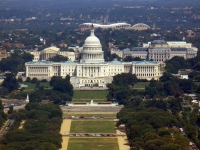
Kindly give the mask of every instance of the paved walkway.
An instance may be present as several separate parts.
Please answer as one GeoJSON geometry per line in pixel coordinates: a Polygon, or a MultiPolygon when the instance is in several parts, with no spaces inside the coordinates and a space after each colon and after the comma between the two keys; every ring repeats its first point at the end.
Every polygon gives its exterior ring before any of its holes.
{"type": "MultiPolygon", "coordinates": [[[[60,134],[63,134],[61,135],[65,134],[69,134],[70,133],[71,121],[70,119],[63,119],[63,121],[61,127],[60,134]]],[[[62,148],[59,150],[67,150],[68,146],[69,137],[65,136],[62,136],[62,141],[63,139],[62,144],[62,148]]]]}
{"type": "Polygon", "coordinates": [[[23,129],[23,127],[25,123],[26,120],[22,120],[20,124],[19,129],[23,129]]]}
{"type": "Polygon", "coordinates": [[[0,134],[3,134],[7,125],[9,124],[9,119],[5,121],[3,125],[0,129],[0,134]]]}
{"type": "MultiPolygon", "coordinates": [[[[128,144],[127,136],[121,136],[117,136],[119,148],[119,150],[130,150],[130,146],[128,144]]],[[[119,135],[121,134],[124,135],[125,133],[118,130],[116,130],[116,134],[119,135]]]]}

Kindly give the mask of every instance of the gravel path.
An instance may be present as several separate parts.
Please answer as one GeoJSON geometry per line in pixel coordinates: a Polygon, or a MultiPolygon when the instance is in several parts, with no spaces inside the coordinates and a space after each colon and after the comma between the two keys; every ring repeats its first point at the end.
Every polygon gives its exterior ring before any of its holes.
{"type": "MultiPolygon", "coordinates": [[[[61,127],[60,133],[63,134],[69,134],[70,133],[71,121],[70,119],[63,119],[63,121],[61,127]]],[[[59,150],[67,150],[68,145],[69,137],[65,136],[62,136],[62,140],[63,140],[62,144],[62,148],[59,150]]]]}
{"type": "MultiPolygon", "coordinates": [[[[118,136],[117,138],[118,140],[119,150],[130,150],[130,146],[128,144],[127,136],[118,136]]],[[[125,134],[125,133],[118,130],[116,130],[116,134],[125,134]]]]}

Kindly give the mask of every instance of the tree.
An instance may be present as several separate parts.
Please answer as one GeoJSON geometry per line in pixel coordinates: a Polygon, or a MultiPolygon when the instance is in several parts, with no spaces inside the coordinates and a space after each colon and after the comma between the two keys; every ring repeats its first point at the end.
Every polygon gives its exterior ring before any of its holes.
{"type": "Polygon", "coordinates": [[[33,79],[32,77],[31,83],[37,83],[38,80],[35,76],[33,79]]]}
{"type": "Polygon", "coordinates": [[[193,66],[192,69],[199,71],[200,71],[200,62],[199,62],[193,66]]]}
{"type": "Polygon", "coordinates": [[[16,80],[19,82],[23,82],[23,81],[21,77],[20,77],[16,80]]]}
{"type": "Polygon", "coordinates": [[[123,74],[119,74],[113,77],[113,79],[112,83],[118,86],[123,86],[127,85],[134,86],[135,83],[137,83],[137,78],[135,74],[125,73],[121,73],[123,74]]]}
{"type": "Polygon", "coordinates": [[[29,96],[30,102],[41,102],[43,98],[43,92],[39,91],[34,91],[30,93],[29,96]]]}
{"type": "Polygon", "coordinates": [[[164,82],[168,81],[169,80],[173,77],[172,74],[166,72],[165,71],[161,77],[160,77],[159,81],[164,82]]]}
{"type": "Polygon", "coordinates": [[[176,114],[180,112],[182,109],[182,107],[180,101],[177,99],[173,98],[168,101],[170,109],[171,109],[172,114],[176,114]]]}
{"type": "Polygon", "coordinates": [[[49,61],[59,62],[64,61],[68,61],[68,58],[64,56],[60,55],[56,55],[56,56],[49,58],[49,61]]]}
{"type": "Polygon", "coordinates": [[[12,92],[13,90],[17,90],[19,87],[18,83],[14,75],[15,74],[9,73],[8,73],[5,75],[6,77],[3,82],[2,85],[3,86],[8,89],[9,92],[12,92]]]}
{"type": "Polygon", "coordinates": [[[134,60],[134,58],[130,56],[126,56],[123,60],[125,62],[130,62],[134,60]]]}
{"type": "Polygon", "coordinates": [[[30,76],[29,78],[28,76],[26,79],[26,82],[30,82],[31,80],[30,76]]]}
{"type": "Polygon", "coordinates": [[[21,56],[24,61],[24,62],[28,62],[33,60],[34,56],[32,54],[28,53],[23,53],[21,56]]]}
{"type": "Polygon", "coordinates": [[[4,98],[6,94],[7,96],[9,92],[8,89],[3,86],[1,86],[0,89],[0,96],[4,98]]]}
{"type": "Polygon", "coordinates": [[[70,77],[68,76],[67,75],[65,79],[63,79],[60,77],[53,76],[51,79],[49,84],[52,86],[53,86],[53,90],[55,91],[59,91],[60,92],[70,94],[68,95],[73,96],[73,87],[70,82],[70,77]]]}
{"type": "Polygon", "coordinates": [[[13,112],[13,106],[12,105],[9,107],[8,114],[12,114],[13,112]]]}

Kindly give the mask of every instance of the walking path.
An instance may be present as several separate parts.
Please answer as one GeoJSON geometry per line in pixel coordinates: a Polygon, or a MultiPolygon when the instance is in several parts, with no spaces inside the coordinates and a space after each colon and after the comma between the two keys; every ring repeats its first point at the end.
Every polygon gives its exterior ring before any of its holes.
{"type": "MultiPolygon", "coordinates": [[[[63,134],[61,135],[65,134],[69,134],[70,132],[71,123],[71,119],[63,119],[63,121],[61,127],[60,134],[63,134]]],[[[67,150],[68,146],[69,137],[65,136],[62,136],[62,141],[63,139],[62,143],[62,147],[61,150],[67,150]]]]}
{"type": "Polygon", "coordinates": [[[22,120],[20,124],[19,129],[23,129],[23,127],[25,123],[26,120],[22,120]]]}
{"type": "Polygon", "coordinates": [[[7,120],[6,120],[0,130],[0,134],[3,134],[6,128],[6,127],[9,123],[9,119],[7,120]]]}
{"type": "MultiPolygon", "coordinates": [[[[127,136],[117,136],[119,148],[119,150],[130,150],[130,146],[128,144],[127,136]]],[[[121,135],[120,134],[124,135],[125,133],[120,131],[120,130],[117,129],[116,132],[117,135],[121,135]]]]}

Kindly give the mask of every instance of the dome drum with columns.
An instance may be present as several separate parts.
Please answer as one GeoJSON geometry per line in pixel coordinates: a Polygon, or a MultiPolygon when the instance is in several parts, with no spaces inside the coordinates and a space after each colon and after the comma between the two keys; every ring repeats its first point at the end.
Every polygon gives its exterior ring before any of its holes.
{"type": "Polygon", "coordinates": [[[104,62],[104,53],[102,50],[102,46],[99,39],[94,35],[94,29],[92,29],[90,36],[86,38],[81,54],[81,58],[79,63],[70,61],[62,62],[51,62],[47,61],[37,62],[28,62],[25,64],[26,68],[26,76],[31,78],[35,77],[39,79],[49,79],[53,76],[62,76],[64,79],[66,75],[70,75],[70,81],[74,88],[82,88],[91,87],[106,88],[107,84],[112,82],[114,76],[118,74],[125,73],[130,73],[135,74],[140,79],[144,79],[151,80],[153,77],[156,81],[161,76],[159,64],[155,62],[149,61],[145,61],[123,62],[117,61],[116,59],[110,62],[104,62]]]}

